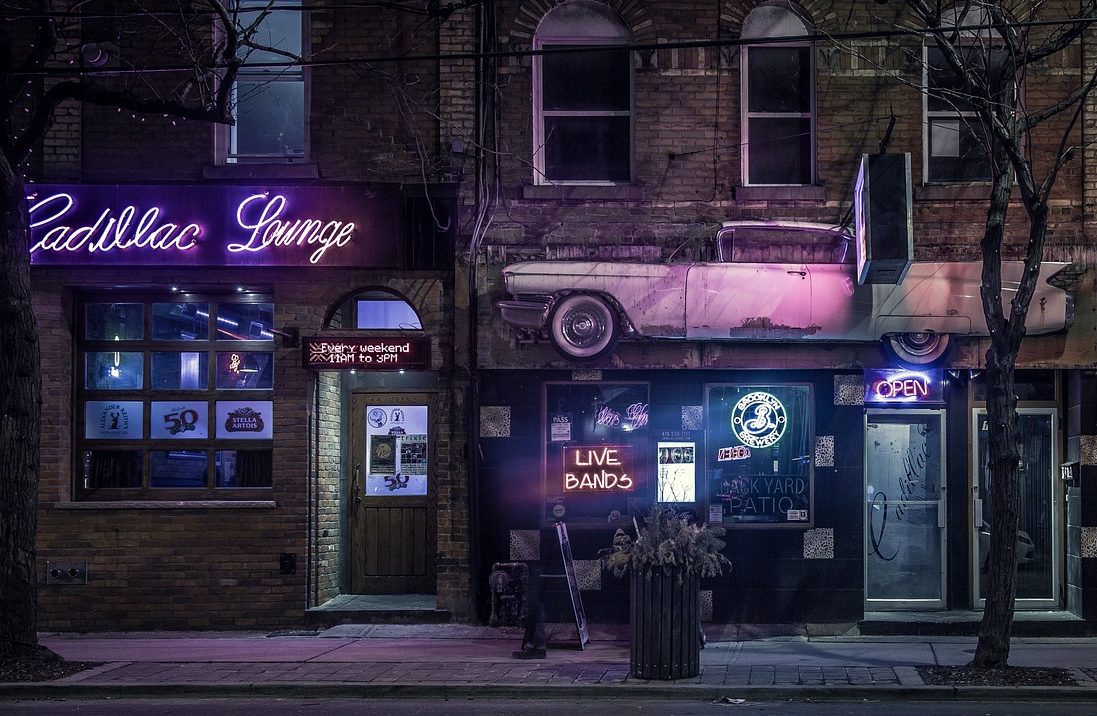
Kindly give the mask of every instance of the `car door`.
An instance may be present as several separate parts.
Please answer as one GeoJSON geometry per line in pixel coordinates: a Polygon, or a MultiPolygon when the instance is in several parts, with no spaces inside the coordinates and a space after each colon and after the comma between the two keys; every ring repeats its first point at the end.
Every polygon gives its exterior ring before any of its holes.
{"type": "Polygon", "coordinates": [[[711,262],[692,265],[686,275],[686,333],[689,338],[761,340],[796,339],[805,337],[810,331],[811,278],[806,265],[800,263],[777,264],[755,263],[711,262]]]}

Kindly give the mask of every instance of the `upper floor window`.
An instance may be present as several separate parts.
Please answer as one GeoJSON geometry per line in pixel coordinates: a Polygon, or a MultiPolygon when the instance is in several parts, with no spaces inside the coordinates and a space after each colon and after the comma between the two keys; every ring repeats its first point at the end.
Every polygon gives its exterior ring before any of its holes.
{"type": "Polygon", "coordinates": [[[608,45],[628,43],[627,29],[605,6],[578,1],[558,6],[546,15],[537,29],[534,48],[556,51],[534,57],[534,159],[537,183],[628,183],[632,177],[632,75],[631,54],[626,50],[604,49],[608,45]],[[583,49],[590,46],[602,46],[598,49],[583,49]]]}
{"type": "Polygon", "coordinates": [[[805,37],[811,34],[803,19],[783,6],[764,5],[753,10],[744,21],[742,36],[748,43],[742,46],[741,79],[743,178],[746,185],[809,185],[814,182],[815,130],[814,99],[815,86],[814,43],[806,40],[749,44],[750,40],[805,37]]]}
{"type": "Polygon", "coordinates": [[[287,161],[304,158],[306,151],[306,93],[304,72],[301,67],[289,65],[293,58],[303,56],[304,20],[300,3],[287,0],[238,0],[239,24],[245,28],[257,26],[251,40],[257,47],[241,48],[240,55],[243,61],[233,89],[236,123],[228,131],[226,160],[230,162],[287,161]]]}
{"type": "MultiPolygon", "coordinates": [[[[985,131],[963,86],[934,40],[928,38],[925,50],[925,99],[926,105],[925,150],[926,182],[931,183],[970,182],[985,182],[991,180],[991,165],[985,131]]],[[[1002,50],[993,40],[993,33],[989,30],[963,30],[959,33],[961,54],[965,65],[973,67],[981,74],[1001,56],[1002,50]]],[[[964,8],[954,8],[942,16],[942,27],[975,27],[989,24],[990,19],[985,10],[974,4],[964,13],[964,8]]]]}

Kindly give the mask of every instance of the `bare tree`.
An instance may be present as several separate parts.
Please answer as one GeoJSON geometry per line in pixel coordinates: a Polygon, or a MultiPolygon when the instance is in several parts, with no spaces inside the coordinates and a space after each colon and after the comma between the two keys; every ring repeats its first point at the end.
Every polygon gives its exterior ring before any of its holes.
{"type": "Polygon", "coordinates": [[[23,177],[32,153],[53,126],[56,109],[65,101],[125,109],[129,112],[229,124],[233,116],[233,87],[239,68],[253,49],[284,56],[288,64],[301,59],[260,43],[258,29],[273,5],[253,7],[246,13],[232,0],[95,1],[19,0],[0,3],[0,209],[0,659],[46,657],[52,654],[37,644],[35,533],[38,482],[41,387],[39,341],[31,304],[28,231],[23,177]],[[82,40],[88,29],[108,27],[118,43],[93,44],[82,40]],[[121,48],[131,50],[102,67],[101,61],[121,48]]]}
{"type": "Polygon", "coordinates": [[[1007,666],[1016,592],[1017,538],[1020,501],[1017,398],[1015,391],[1015,367],[1033,294],[1036,287],[1049,226],[1049,203],[1064,166],[1075,156],[1078,124],[1086,99],[1097,84],[1097,68],[1086,68],[1076,87],[1045,106],[1029,107],[1023,91],[1031,69],[1073,46],[1097,16],[1097,2],[1089,0],[1073,5],[1073,15],[1064,3],[1049,3],[1038,0],[1003,2],[963,0],[956,6],[933,0],[908,0],[906,4],[942,56],[953,81],[944,94],[971,111],[990,161],[992,177],[981,247],[983,261],[981,299],[990,335],[986,364],[990,475],[992,491],[989,567],[986,602],[973,666],[1001,668],[1007,666]],[[1002,266],[1007,211],[1016,192],[1028,227],[1023,249],[1024,272],[1006,313],[1003,306],[1002,266]]]}

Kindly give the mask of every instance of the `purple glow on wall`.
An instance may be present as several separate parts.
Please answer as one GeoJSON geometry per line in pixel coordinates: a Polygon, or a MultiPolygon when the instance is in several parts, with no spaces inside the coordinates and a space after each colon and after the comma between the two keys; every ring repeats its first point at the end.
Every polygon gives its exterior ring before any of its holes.
{"type": "Polygon", "coordinates": [[[38,186],[28,198],[32,264],[260,266],[293,265],[328,266],[399,267],[401,257],[402,225],[400,196],[395,190],[358,185],[261,187],[208,185],[98,185],[38,186]]]}

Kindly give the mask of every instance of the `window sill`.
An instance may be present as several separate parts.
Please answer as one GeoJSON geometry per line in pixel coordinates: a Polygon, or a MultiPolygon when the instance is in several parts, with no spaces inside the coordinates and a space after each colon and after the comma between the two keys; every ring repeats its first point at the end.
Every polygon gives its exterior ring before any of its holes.
{"type": "Polygon", "coordinates": [[[71,510],[132,509],[272,509],[277,507],[277,503],[273,500],[197,500],[175,501],[143,500],[120,500],[118,501],[56,502],[45,505],[48,509],[71,510]]]}
{"type": "Polygon", "coordinates": [[[256,162],[254,163],[240,163],[217,165],[207,165],[203,167],[203,178],[208,179],[228,180],[237,179],[318,179],[318,168],[316,164],[309,162],[301,162],[291,163],[287,162],[277,163],[256,162]]]}
{"type": "Polygon", "coordinates": [[[983,202],[987,201],[990,190],[990,184],[985,183],[977,184],[947,184],[923,185],[914,187],[914,201],[948,201],[983,202]]]}
{"type": "Polygon", "coordinates": [[[553,185],[523,185],[523,199],[540,200],[578,201],[587,200],[626,201],[642,201],[644,197],[644,188],[633,184],[623,185],[574,185],[557,184],[553,185]]]}
{"type": "Polygon", "coordinates": [[[775,201],[804,201],[819,202],[825,200],[825,187],[814,185],[794,185],[792,186],[741,186],[735,187],[734,199],[738,202],[775,201]]]}

